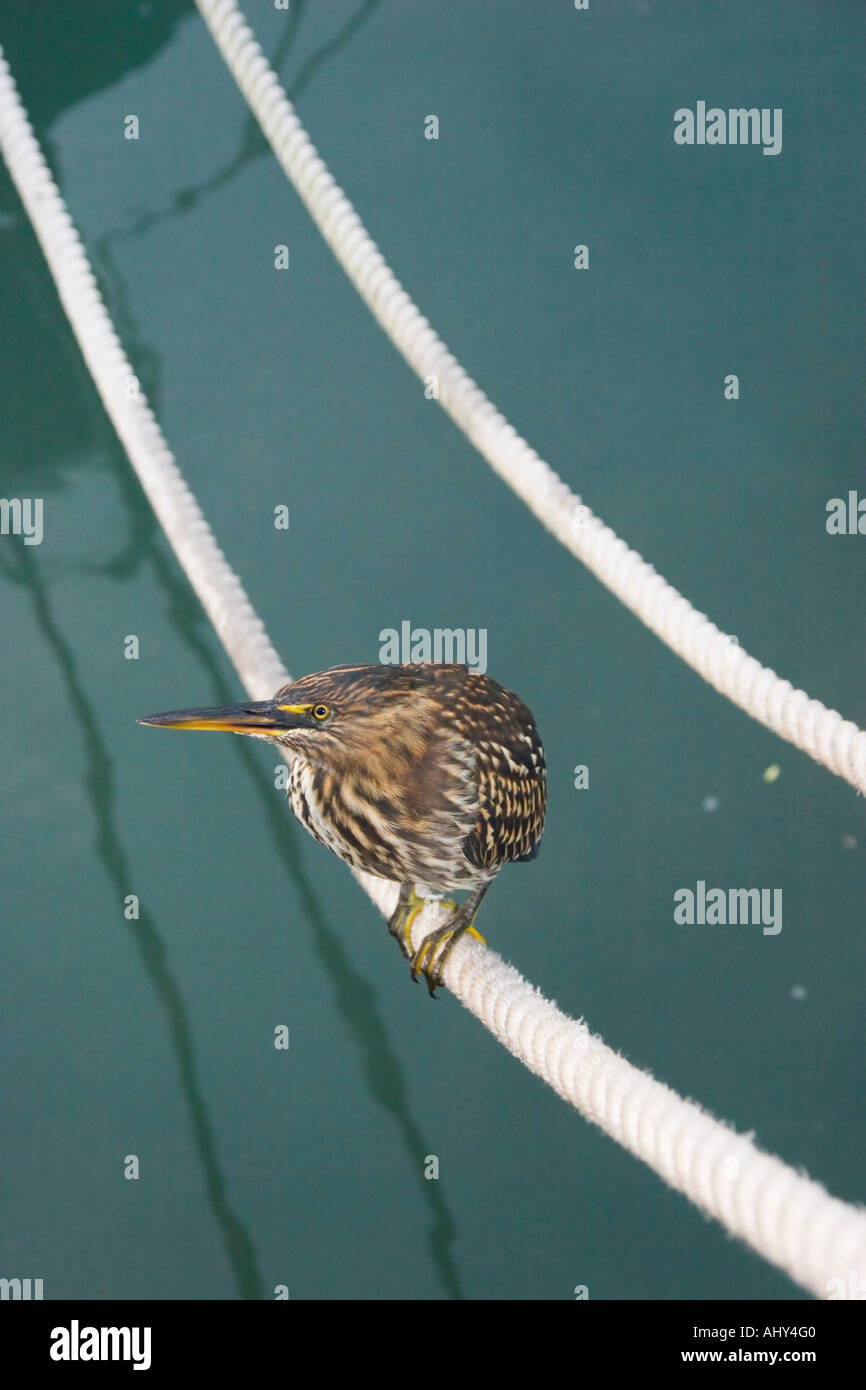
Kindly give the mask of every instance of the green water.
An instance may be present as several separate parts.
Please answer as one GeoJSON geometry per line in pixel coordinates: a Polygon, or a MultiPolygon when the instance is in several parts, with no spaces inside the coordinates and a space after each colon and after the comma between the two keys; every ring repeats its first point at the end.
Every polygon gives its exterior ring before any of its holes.
{"type": "MultiPolygon", "coordinates": [[[[448,995],[435,1004],[413,986],[381,920],[342,866],[295,824],[273,785],[273,753],[256,743],[145,731],[137,714],[240,697],[242,689],[158,529],[97,399],[14,191],[0,171],[0,454],[3,495],[44,498],[43,544],[0,536],[3,926],[0,1276],[43,1278],[45,1298],[269,1299],[280,1284],[296,1299],[568,1299],[585,1284],[591,1299],[801,1297],[801,1291],[701,1215],[530,1076],[448,995]],[[139,921],[124,919],[127,894],[141,900],[139,921]],[[272,1046],[278,1025],[290,1028],[289,1051],[272,1046]]],[[[489,672],[532,705],[551,769],[549,822],[539,860],[504,872],[486,901],[481,924],[495,948],[626,1055],[853,1202],[864,1199],[862,1020],[866,827],[853,789],[749,720],[678,661],[544,532],[425,394],[363,307],[259,139],[201,21],[190,4],[3,3],[0,36],[131,357],[184,472],[292,672],[378,658],[380,630],[401,625],[486,629],[489,672]],[[783,889],[783,929],[675,925],[673,893],[697,884],[783,889]],[[272,527],[277,505],[290,507],[289,532],[272,527]],[[122,138],[127,115],[140,117],[139,141],[122,138]],[[290,270],[273,269],[278,244],[290,247],[290,270]],[[574,789],[575,765],[589,766],[589,788],[574,789]]],[[[865,486],[862,447],[863,9],[858,5],[610,3],[579,14],[568,3],[294,4],[288,16],[261,0],[248,10],[317,144],[401,279],[471,374],[590,505],[749,652],[861,725],[866,721],[863,576],[866,537],[826,534],[826,500],[865,486]],[[676,147],[672,113],[697,101],[784,109],[784,149],[676,147]],[[726,374],[740,376],[740,400],[723,399],[726,374]],[[577,243],[590,246],[589,270],[572,267],[577,243]],[[426,115],[440,117],[440,140],[424,140],[426,115]]]]}

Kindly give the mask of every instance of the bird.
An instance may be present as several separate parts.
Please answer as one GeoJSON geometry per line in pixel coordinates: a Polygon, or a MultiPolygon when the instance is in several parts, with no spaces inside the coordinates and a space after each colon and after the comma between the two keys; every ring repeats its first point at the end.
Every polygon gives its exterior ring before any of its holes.
{"type": "Polygon", "coordinates": [[[467,931],[483,942],[473,923],[487,888],[505,864],[535,859],[546,816],[546,764],[541,740],[531,710],[516,695],[485,674],[456,663],[408,663],[400,665],[342,665],[302,677],[279,689],[271,700],[170,711],[140,718],[141,724],[173,729],[223,731],[264,739],[283,748],[289,765],[288,798],[295,816],[312,836],[355,869],[400,884],[399,898],[388,925],[409,963],[413,981],[424,975],[431,997],[436,995],[450,951],[467,931]],[[444,923],[413,949],[411,929],[416,916],[431,898],[450,913],[444,923]],[[445,893],[465,890],[469,894],[460,906],[445,893]]]}

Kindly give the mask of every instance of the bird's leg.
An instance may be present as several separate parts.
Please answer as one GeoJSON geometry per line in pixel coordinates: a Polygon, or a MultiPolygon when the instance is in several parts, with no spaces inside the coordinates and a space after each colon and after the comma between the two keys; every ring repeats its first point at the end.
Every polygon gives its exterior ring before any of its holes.
{"type": "MultiPolygon", "coordinates": [[[[432,898],[419,895],[412,883],[405,883],[401,885],[397,904],[389,922],[389,931],[396,939],[404,956],[411,960],[415,954],[410,931],[415,919],[432,898]]],[[[452,900],[436,900],[446,909],[457,910],[457,904],[452,900]]]]}
{"type": "Polygon", "coordinates": [[[400,889],[397,904],[389,920],[389,930],[398,942],[403,953],[407,958],[411,957],[412,951],[408,948],[406,927],[408,917],[417,915],[417,896],[411,883],[402,883],[400,889]]]}
{"type": "Polygon", "coordinates": [[[461,906],[447,922],[424,938],[411,960],[411,973],[413,980],[417,980],[420,974],[424,975],[431,998],[442,982],[443,969],[449,955],[461,937],[468,932],[485,945],[485,940],[473,926],[475,916],[490,883],[485,883],[467,898],[461,906]]]}

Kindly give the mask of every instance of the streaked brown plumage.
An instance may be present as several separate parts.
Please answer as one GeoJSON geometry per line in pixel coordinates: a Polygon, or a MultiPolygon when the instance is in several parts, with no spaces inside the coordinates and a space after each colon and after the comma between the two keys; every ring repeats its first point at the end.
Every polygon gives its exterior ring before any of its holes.
{"type": "Polygon", "coordinates": [[[174,727],[222,729],[278,741],[291,755],[289,797],[293,811],[310,833],[353,867],[401,884],[400,900],[390,928],[412,960],[413,977],[423,972],[433,993],[452,945],[470,926],[485,889],[505,863],[534,858],[541,837],[546,807],[546,775],[542,745],[531,713],[518,697],[489,678],[459,665],[415,664],[400,666],[342,666],[304,677],[279,690],[273,700],[223,708],[175,711],[140,721],[174,727]],[[412,952],[408,929],[423,900],[453,889],[470,889],[470,896],[445,925],[412,952]]]}

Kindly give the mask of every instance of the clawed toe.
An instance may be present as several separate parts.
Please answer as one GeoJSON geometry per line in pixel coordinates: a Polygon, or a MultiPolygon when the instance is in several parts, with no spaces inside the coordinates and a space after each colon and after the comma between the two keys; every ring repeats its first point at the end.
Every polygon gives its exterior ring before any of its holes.
{"type": "Polygon", "coordinates": [[[427,935],[416,949],[412,942],[412,925],[429,900],[420,896],[409,885],[402,885],[397,906],[389,922],[390,933],[395,936],[405,957],[410,961],[410,976],[416,984],[423,974],[430,996],[435,998],[437,989],[442,985],[445,965],[454,947],[464,934],[468,933],[485,945],[485,939],[473,926],[475,913],[486,888],[486,884],[474,893],[459,907],[451,900],[436,899],[440,908],[451,912],[445,923],[427,935]]]}

